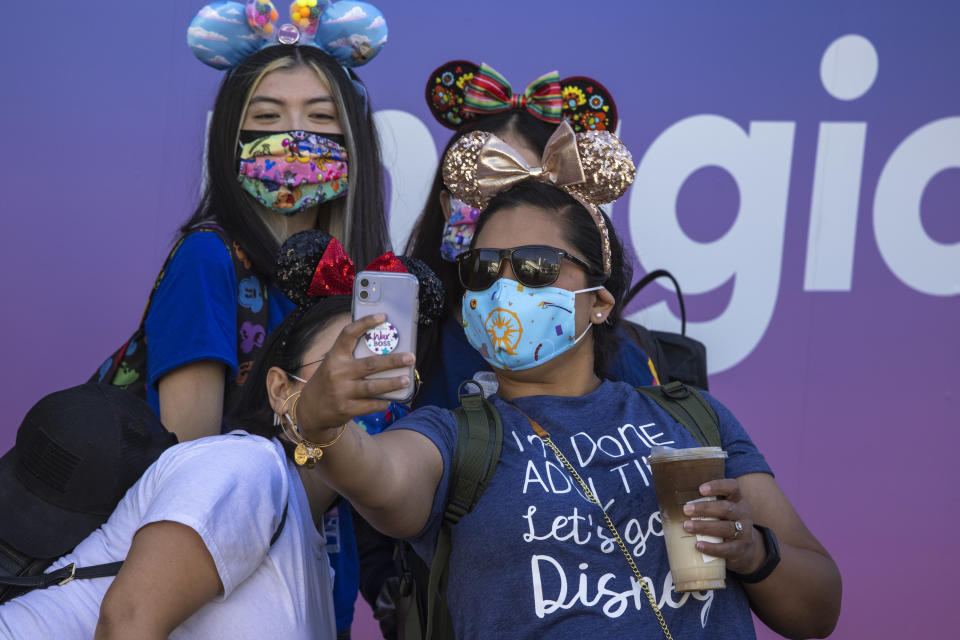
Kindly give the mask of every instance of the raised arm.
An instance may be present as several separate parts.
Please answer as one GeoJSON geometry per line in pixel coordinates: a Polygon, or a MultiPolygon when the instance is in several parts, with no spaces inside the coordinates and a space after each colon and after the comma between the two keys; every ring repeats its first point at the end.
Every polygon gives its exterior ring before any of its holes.
{"type": "Polygon", "coordinates": [[[827,551],[810,532],[772,476],[762,473],[751,473],[738,478],[712,481],[700,487],[703,496],[719,496],[716,502],[696,503],[685,508],[687,516],[714,516],[718,521],[688,521],[683,524],[687,531],[725,538],[724,542],[717,544],[702,542],[697,544],[705,553],[726,558],[728,570],[741,574],[751,574],[759,568],[768,552],[762,535],[753,527],[754,523],[771,528],[779,542],[780,562],[770,575],[759,582],[743,584],[754,611],[766,625],[778,633],[790,638],[826,637],[833,631],[840,613],[842,585],[839,570],[827,551]],[[741,523],[744,532],[734,538],[736,521],[741,523]]]}
{"type": "Polygon", "coordinates": [[[433,499],[443,472],[442,456],[436,446],[425,436],[409,430],[394,430],[371,436],[352,421],[351,417],[386,410],[389,402],[372,397],[407,386],[409,382],[405,376],[366,380],[367,375],[410,366],[414,361],[413,353],[393,354],[354,359],[352,349],[364,332],[385,320],[383,314],[360,319],[345,327],[320,367],[305,386],[294,416],[307,439],[319,443],[331,442],[345,428],[343,435],[334,445],[326,448],[316,468],[324,480],[350,501],[369,523],[385,534],[398,538],[413,535],[422,529],[429,516],[433,499]]]}

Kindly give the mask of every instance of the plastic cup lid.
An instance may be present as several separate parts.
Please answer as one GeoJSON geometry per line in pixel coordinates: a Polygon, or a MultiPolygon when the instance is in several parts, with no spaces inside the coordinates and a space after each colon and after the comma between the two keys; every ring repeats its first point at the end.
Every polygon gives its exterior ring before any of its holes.
{"type": "Polygon", "coordinates": [[[727,454],[721,447],[700,447],[680,449],[676,449],[664,446],[655,446],[648,458],[649,464],[682,460],[712,459],[717,458],[727,458],[727,454]]]}

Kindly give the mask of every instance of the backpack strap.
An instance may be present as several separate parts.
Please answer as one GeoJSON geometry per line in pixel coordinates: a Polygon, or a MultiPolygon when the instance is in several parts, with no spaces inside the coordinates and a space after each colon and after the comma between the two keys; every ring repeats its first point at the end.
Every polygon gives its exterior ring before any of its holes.
{"type": "Polygon", "coordinates": [[[236,313],[238,374],[234,381],[235,387],[242,387],[254,362],[263,349],[269,325],[269,303],[267,282],[253,272],[251,263],[238,243],[230,238],[221,226],[211,223],[204,223],[193,228],[198,231],[207,231],[216,233],[227,249],[234,267],[238,289],[236,293],[237,298],[236,313]],[[259,308],[255,303],[243,304],[247,296],[251,295],[255,291],[260,298],[259,308]]]}
{"type": "Polygon", "coordinates": [[[155,280],[141,317],[139,328],[142,331],[144,327],[154,295],[159,287],[162,280],[166,273],[168,267],[178,250],[187,237],[195,232],[214,232],[219,236],[229,250],[230,244],[226,237],[225,232],[220,226],[211,222],[209,223],[200,223],[191,227],[188,233],[181,236],[176,242],[168,254],[155,280]]]}
{"type": "Polygon", "coordinates": [[[137,385],[139,389],[131,389],[141,397],[145,398],[146,359],[145,324],[154,296],[172,260],[185,239],[194,233],[205,232],[215,233],[223,243],[231,258],[239,290],[235,293],[237,302],[237,351],[238,371],[235,386],[242,386],[254,361],[263,348],[269,323],[268,285],[253,273],[251,264],[237,243],[230,239],[223,228],[210,221],[191,226],[187,233],[179,238],[167,256],[156,278],[145,306],[136,332],[108,359],[109,363],[91,377],[89,381],[101,381],[130,389],[132,385],[137,385]],[[241,305],[244,291],[258,291],[262,304],[254,311],[255,305],[241,305]],[[139,374],[132,383],[121,374],[121,368],[135,370],[139,374]]]}
{"type": "Polygon", "coordinates": [[[123,561],[78,568],[73,563],[49,573],[45,573],[34,576],[0,576],[0,584],[30,590],[38,588],[46,588],[53,585],[63,585],[75,579],[86,579],[115,576],[121,568],[123,561]]]}
{"type": "Polygon", "coordinates": [[[453,412],[457,422],[458,440],[451,468],[449,496],[437,540],[429,574],[427,595],[426,630],[419,629],[420,615],[407,616],[406,637],[433,640],[435,628],[449,628],[451,624],[447,608],[438,600],[446,591],[448,574],[447,570],[451,547],[451,529],[460,519],[474,508],[494,475],[502,451],[503,428],[499,413],[495,407],[483,397],[482,393],[460,394],[461,406],[453,412]]]}
{"type": "Polygon", "coordinates": [[[637,387],[636,390],[649,398],[666,411],[678,422],[683,425],[702,446],[722,446],[719,430],[719,420],[716,413],[703,397],[698,390],[679,381],[674,381],[665,385],[653,387],[637,387]]]}
{"type": "Polygon", "coordinates": [[[678,300],[681,317],[681,335],[685,335],[686,325],[686,313],[683,295],[677,280],[670,272],[664,269],[657,269],[647,274],[630,289],[624,297],[621,308],[625,308],[640,291],[653,281],[660,278],[668,278],[674,285],[678,300]]]}
{"type": "MultiPolygon", "coordinates": [[[[120,561],[78,568],[74,562],[54,571],[33,576],[0,576],[0,585],[10,586],[30,590],[38,588],[45,588],[55,585],[64,585],[75,579],[89,579],[116,576],[125,561],[120,561]]],[[[270,547],[276,542],[283,530],[287,517],[289,503],[286,503],[279,524],[272,537],[270,543],[270,547]]]]}

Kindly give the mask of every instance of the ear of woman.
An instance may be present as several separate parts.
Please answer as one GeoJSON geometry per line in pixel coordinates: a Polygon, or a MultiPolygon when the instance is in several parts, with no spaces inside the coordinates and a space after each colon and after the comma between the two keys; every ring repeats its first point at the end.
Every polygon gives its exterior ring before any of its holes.
{"type": "Polygon", "coordinates": [[[601,288],[595,292],[595,296],[591,311],[598,324],[602,323],[606,317],[610,314],[615,304],[615,300],[612,294],[605,288],[601,288]]]}
{"type": "Polygon", "coordinates": [[[287,373],[281,368],[274,366],[269,369],[267,373],[267,388],[270,405],[275,413],[279,413],[284,403],[289,397],[293,393],[297,390],[298,383],[291,381],[287,373]]]}

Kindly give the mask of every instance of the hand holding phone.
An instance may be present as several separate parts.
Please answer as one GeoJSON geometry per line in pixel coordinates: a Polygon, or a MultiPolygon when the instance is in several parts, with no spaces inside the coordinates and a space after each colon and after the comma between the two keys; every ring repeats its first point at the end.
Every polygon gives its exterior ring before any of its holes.
{"type": "Polygon", "coordinates": [[[341,426],[355,417],[387,410],[390,402],[379,397],[393,391],[406,389],[405,378],[409,369],[415,362],[413,354],[396,350],[390,354],[357,360],[353,355],[354,348],[366,332],[383,323],[386,317],[381,314],[361,318],[344,327],[319,367],[307,383],[296,410],[299,423],[307,439],[317,442],[329,442],[341,426]],[[402,375],[371,380],[364,376],[385,371],[401,371],[402,375]]]}

